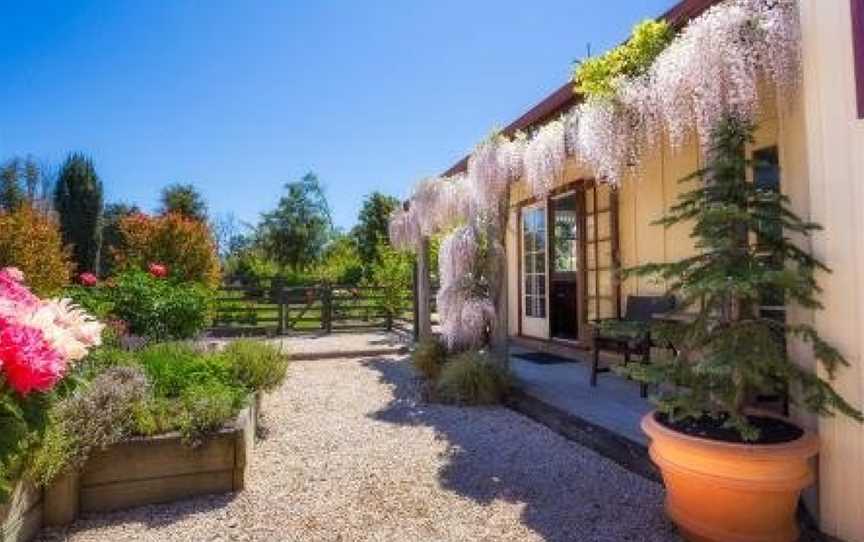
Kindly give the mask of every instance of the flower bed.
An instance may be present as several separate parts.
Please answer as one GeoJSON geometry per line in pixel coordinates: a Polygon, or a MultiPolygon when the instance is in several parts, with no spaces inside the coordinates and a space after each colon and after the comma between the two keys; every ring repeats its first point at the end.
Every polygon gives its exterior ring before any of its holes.
{"type": "Polygon", "coordinates": [[[201,495],[244,490],[246,469],[252,451],[258,416],[258,401],[250,397],[249,406],[243,409],[234,421],[208,436],[196,447],[190,447],[178,432],[148,437],[133,438],[116,444],[91,456],[80,472],[64,475],[44,490],[44,524],[50,526],[65,525],[75,520],[79,514],[110,511],[138,506],[168,502],[201,495]]]}
{"type": "Polygon", "coordinates": [[[192,343],[135,343],[138,348],[129,348],[124,326],[113,326],[104,332],[101,324],[69,300],[42,300],[31,293],[17,269],[0,269],[0,542],[27,540],[43,525],[61,525],[73,521],[80,511],[93,512],[175,500],[195,495],[242,490],[247,456],[252,450],[261,392],[276,388],[286,376],[288,358],[268,344],[239,340],[218,351],[204,349],[192,343]]]}
{"type": "Polygon", "coordinates": [[[252,452],[260,407],[260,394],[255,394],[233,422],[206,437],[198,447],[190,447],[178,432],[150,437],[131,438],[93,454],[80,472],[62,475],[43,490],[26,480],[17,483],[8,501],[0,506],[0,542],[21,542],[32,539],[43,526],[61,526],[71,523],[82,513],[103,512],[138,506],[168,502],[200,495],[244,490],[248,459],[252,452]]]}

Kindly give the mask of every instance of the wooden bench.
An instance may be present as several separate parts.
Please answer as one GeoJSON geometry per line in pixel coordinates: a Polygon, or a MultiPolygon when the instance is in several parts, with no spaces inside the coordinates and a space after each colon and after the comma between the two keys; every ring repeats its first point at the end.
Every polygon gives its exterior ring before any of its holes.
{"type": "MultiPolygon", "coordinates": [[[[600,367],[600,351],[611,351],[623,355],[625,365],[629,364],[633,355],[640,356],[640,363],[650,363],[650,351],[653,344],[651,338],[650,327],[655,315],[659,313],[667,313],[675,308],[675,298],[668,296],[628,296],[624,318],[595,321],[592,344],[593,350],[593,362],[589,385],[596,387],[598,373],[611,371],[608,367],[600,367]]],[[[647,385],[643,382],[640,387],[640,395],[647,398],[647,385]]]]}

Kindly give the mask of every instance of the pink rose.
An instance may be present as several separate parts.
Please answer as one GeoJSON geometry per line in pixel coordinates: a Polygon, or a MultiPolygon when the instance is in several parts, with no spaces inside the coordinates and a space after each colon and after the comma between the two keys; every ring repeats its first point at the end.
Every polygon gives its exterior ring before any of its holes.
{"type": "Polygon", "coordinates": [[[92,287],[96,286],[98,282],[98,278],[94,274],[87,272],[80,274],[78,278],[81,285],[88,287],[92,287]]]}
{"type": "Polygon", "coordinates": [[[167,267],[163,264],[157,263],[150,263],[148,267],[149,272],[153,277],[158,278],[163,278],[167,277],[168,273],[167,267]]]}

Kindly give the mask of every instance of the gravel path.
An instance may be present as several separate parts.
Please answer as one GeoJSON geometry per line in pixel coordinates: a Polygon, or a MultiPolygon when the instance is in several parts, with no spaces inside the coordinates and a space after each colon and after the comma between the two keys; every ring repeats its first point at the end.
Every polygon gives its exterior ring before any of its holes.
{"type": "Polygon", "coordinates": [[[130,511],[84,518],[66,531],[44,531],[41,540],[100,541],[136,540],[393,541],[676,541],[674,530],[662,515],[662,489],[506,408],[465,409],[418,403],[418,386],[404,357],[362,360],[321,360],[295,363],[286,386],[265,401],[266,438],[257,444],[246,491],[237,495],[200,498],[171,505],[144,507],[130,511]]]}

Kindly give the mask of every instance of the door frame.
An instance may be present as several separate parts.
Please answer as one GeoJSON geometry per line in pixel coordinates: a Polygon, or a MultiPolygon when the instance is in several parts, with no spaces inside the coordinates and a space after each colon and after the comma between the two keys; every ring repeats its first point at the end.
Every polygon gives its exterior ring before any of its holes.
{"type": "Polygon", "coordinates": [[[550,340],[550,332],[549,293],[550,289],[549,274],[549,211],[548,198],[543,199],[533,198],[533,201],[521,203],[519,208],[518,239],[518,252],[517,256],[519,264],[518,290],[519,306],[519,313],[518,318],[520,335],[539,340],[550,340]],[[545,223],[544,244],[544,264],[545,268],[544,279],[544,298],[545,302],[544,311],[545,318],[535,318],[539,320],[545,320],[545,337],[538,334],[530,334],[525,328],[525,318],[533,318],[525,315],[524,294],[525,277],[524,260],[524,218],[526,210],[534,210],[532,209],[542,210],[545,223]]]}
{"type": "Polygon", "coordinates": [[[587,344],[587,323],[586,296],[587,272],[585,264],[586,252],[586,226],[584,212],[584,200],[582,205],[583,213],[579,220],[580,234],[580,252],[581,264],[579,274],[578,296],[579,302],[579,340],[556,339],[551,336],[550,302],[548,294],[550,285],[549,274],[549,264],[550,256],[548,248],[550,239],[549,226],[550,200],[561,195],[571,192],[583,193],[587,189],[593,186],[595,182],[593,178],[580,178],[560,185],[551,190],[543,199],[533,196],[520,201],[516,204],[517,234],[516,238],[517,262],[517,332],[519,336],[531,339],[550,342],[554,341],[568,346],[583,347],[587,344]],[[525,209],[543,203],[546,207],[546,215],[547,225],[546,242],[547,246],[546,255],[547,277],[546,283],[547,297],[546,307],[547,321],[546,338],[527,335],[523,325],[524,295],[523,226],[523,215],[525,209]]]}

